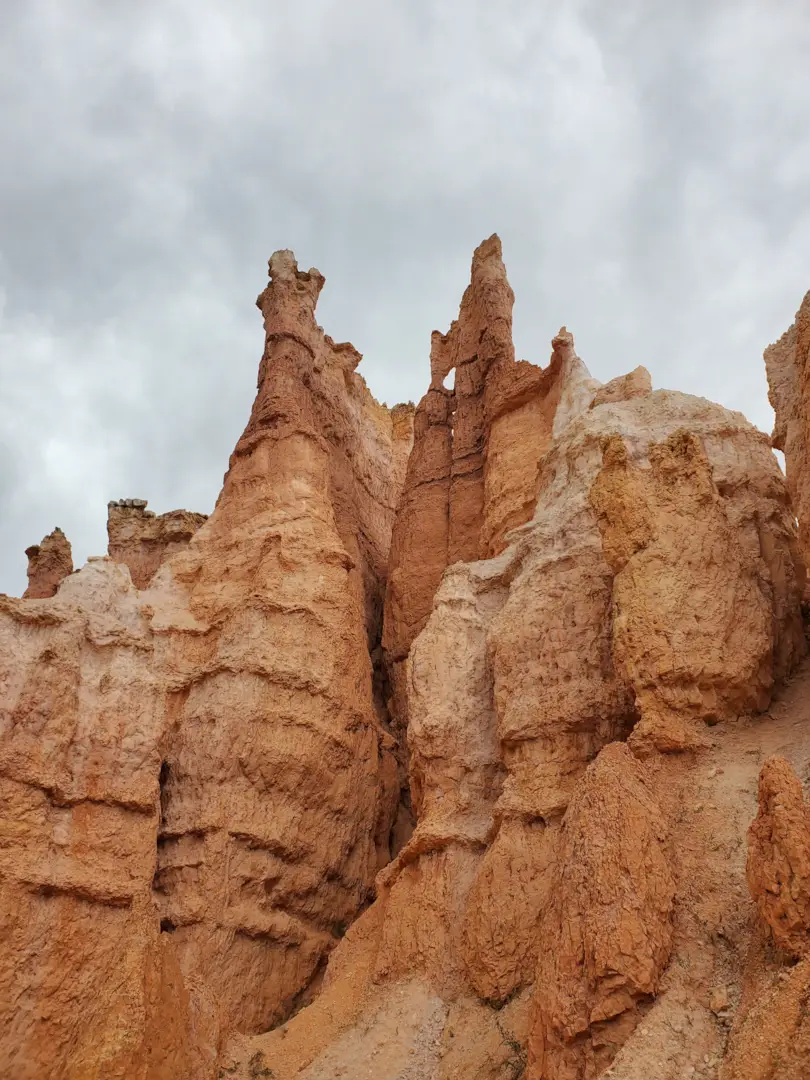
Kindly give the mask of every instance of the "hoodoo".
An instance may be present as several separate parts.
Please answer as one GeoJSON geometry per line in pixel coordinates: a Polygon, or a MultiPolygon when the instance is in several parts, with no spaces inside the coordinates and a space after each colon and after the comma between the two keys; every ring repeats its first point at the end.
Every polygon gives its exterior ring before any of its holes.
{"type": "Polygon", "coordinates": [[[1,1059],[13,1077],[213,1077],[224,1037],[233,1030],[259,1034],[287,1017],[317,981],[329,952],[373,894],[375,873],[388,862],[401,785],[376,671],[390,534],[412,436],[408,411],[393,414],[373,400],[355,369],[361,356],[349,345],[337,345],[314,323],[315,304],[324,280],[317,271],[300,272],[290,251],[270,259],[270,283],[258,299],[267,332],[256,401],[211,517],[178,512],[154,518],[137,499],[109,507],[110,556],[89,561],[49,602],[0,599],[0,628],[4,724],[0,741],[0,775],[4,789],[2,871],[4,937],[1,1059]]]}
{"type": "Polygon", "coordinates": [[[792,329],[765,354],[777,424],[772,443],[786,452],[786,482],[765,434],[719,404],[659,388],[641,366],[602,385],[591,377],[566,326],[553,337],[547,367],[514,358],[511,290],[496,235],[477,248],[457,319],[430,340],[430,383],[418,406],[379,406],[356,371],[361,354],[327,336],[314,320],[324,277],[276,251],[258,304],[266,330],[255,401],[211,516],[181,511],[155,516],[139,498],[108,505],[109,552],[73,573],[69,545],[59,529],[30,552],[26,597],[0,597],[0,844],[0,1065],[13,1080],[334,1080],[682,1080],[803,1080],[810,1051],[810,815],[806,793],[810,714],[803,614],[808,527],[807,297],[792,329]]]}
{"type": "Polygon", "coordinates": [[[73,572],[72,551],[70,543],[60,528],[56,527],[53,532],[44,537],[40,544],[27,548],[25,553],[28,559],[28,567],[27,572],[29,583],[24,595],[24,599],[40,599],[54,596],[63,580],[73,572]]]}

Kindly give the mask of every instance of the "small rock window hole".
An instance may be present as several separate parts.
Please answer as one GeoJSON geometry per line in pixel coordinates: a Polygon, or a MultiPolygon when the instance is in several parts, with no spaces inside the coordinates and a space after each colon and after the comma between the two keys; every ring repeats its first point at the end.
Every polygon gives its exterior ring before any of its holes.
{"type": "Polygon", "coordinates": [[[446,389],[450,390],[454,390],[455,374],[455,367],[450,369],[450,370],[443,380],[443,385],[446,389]]]}

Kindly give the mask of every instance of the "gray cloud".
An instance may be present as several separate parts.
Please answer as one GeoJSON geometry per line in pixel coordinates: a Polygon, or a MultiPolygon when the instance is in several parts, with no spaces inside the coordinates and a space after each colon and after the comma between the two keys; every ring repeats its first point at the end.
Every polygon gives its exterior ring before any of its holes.
{"type": "Polygon", "coordinates": [[[232,447],[248,415],[262,341],[254,298],[265,283],[268,254],[287,245],[328,277],[318,316],[333,337],[352,340],[365,355],[361,371],[382,400],[418,399],[427,383],[429,333],[455,316],[474,245],[495,229],[501,234],[516,301],[518,354],[545,364],[551,336],[565,322],[595,376],[605,379],[645,362],[655,382],[717,399],[770,428],[761,350],[785,329],[810,281],[810,147],[805,134],[810,105],[810,17],[802,0],[619,3],[456,0],[311,0],[305,5],[267,5],[254,0],[141,0],[31,0],[4,8],[0,56],[0,374],[0,589],[18,593],[25,584],[23,549],[58,523],[72,540],[77,561],[105,549],[106,500],[124,496],[148,497],[153,508],[211,509],[232,447]]]}

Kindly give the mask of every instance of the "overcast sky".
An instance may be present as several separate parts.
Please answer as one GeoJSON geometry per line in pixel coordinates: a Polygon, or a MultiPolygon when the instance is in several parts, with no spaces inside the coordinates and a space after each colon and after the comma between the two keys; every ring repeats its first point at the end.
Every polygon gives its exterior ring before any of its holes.
{"type": "Polygon", "coordinates": [[[251,404],[263,339],[255,298],[266,282],[267,256],[285,246],[327,276],[318,316],[327,332],[364,353],[360,370],[381,401],[418,400],[427,385],[429,334],[455,317],[475,244],[497,230],[516,297],[515,333],[518,356],[546,365],[553,334],[566,323],[592,373],[603,381],[645,363],[656,384],[717,399],[771,429],[761,351],[788,326],[810,281],[810,14],[806,0],[615,0],[300,0],[0,0],[0,592],[25,588],[25,548],[59,524],[73,543],[75,564],[106,549],[106,503],[110,498],[143,497],[159,512],[178,507],[209,512],[251,404]]]}

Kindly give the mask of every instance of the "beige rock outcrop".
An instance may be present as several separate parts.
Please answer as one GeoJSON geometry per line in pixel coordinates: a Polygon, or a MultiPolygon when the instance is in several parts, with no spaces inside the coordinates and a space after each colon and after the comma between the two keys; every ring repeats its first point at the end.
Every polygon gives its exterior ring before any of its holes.
{"type": "Polygon", "coordinates": [[[57,527],[41,541],[40,545],[34,545],[26,549],[25,553],[28,559],[27,574],[29,583],[23,597],[27,599],[49,598],[55,595],[62,581],[73,572],[72,552],[70,544],[61,529],[57,527]]]}
{"type": "Polygon", "coordinates": [[[636,397],[646,396],[652,392],[652,384],[650,375],[646,367],[640,366],[629,373],[615,378],[597,390],[590,404],[590,408],[595,408],[602,404],[627,400],[636,397]]]}
{"type": "Polygon", "coordinates": [[[805,564],[810,566],[810,291],[805,296],[793,324],[777,342],[767,347],[764,356],[769,387],[769,399],[775,413],[775,425],[772,437],[772,446],[784,452],[787,480],[799,526],[799,535],[805,564]]]}
{"type": "Polygon", "coordinates": [[[217,1052],[215,1026],[201,1005],[191,1002],[167,935],[162,935],[152,896],[159,804],[160,746],[166,731],[166,691],[161,666],[162,643],[153,636],[127,572],[108,560],[96,560],[66,580],[53,601],[0,600],[0,786],[2,793],[0,824],[0,915],[4,945],[0,962],[0,1053],[4,1074],[23,1080],[43,1076],[64,1080],[92,1078],[194,1078],[211,1073],[217,1052]]]}
{"type": "Polygon", "coordinates": [[[148,501],[137,499],[124,499],[108,503],[108,554],[114,560],[127,566],[137,589],[145,589],[160,565],[176,552],[186,547],[191,538],[207,519],[207,515],[181,510],[171,511],[158,516],[146,509],[148,501]]]}
{"type": "Polygon", "coordinates": [[[748,886],[763,921],[767,926],[776,946],[793,957],[801,957],[810,952],[810,804],[804,799],[801,783],[788,762],[782,757],[771,757],[763,765],[759,781],[759,812],[749,831],[747,873],[748,886]]]}
{"type": "Polygon", "coordinates": [[[312,317],[323,277],[299,271],[291,252],[279,252],[270,260],[271,282],[259,300],[267,328],[258,395],[212,516],[172,553],[166,550],[172,523],[146,517],[141,506],[115,508],[115,531],[133,572],[109,558],[92,561],[47,601],[3,600],[0,606],[0,782],[4,787],[0,875],[6,946],[0,969],[0,1062],[16,1080],[47,1075],[54,1080],[213,1077],[219,1044],[228,1031],[261,1032],[289,1013],[373,890],[375,873],[387,862],[401,785],[371,657],[378,645],[390,536],[411,437],[409,409],[391,412],[374,401],[355,369],[359,353],[326,337],[312,317]],[[143,558],[144,547],[164,559],[154,576],[143,558]],[[140,522],[124,542],[124,520],[140,522]],[[152,578],[145,592],[132,579],[152,578]]]}

